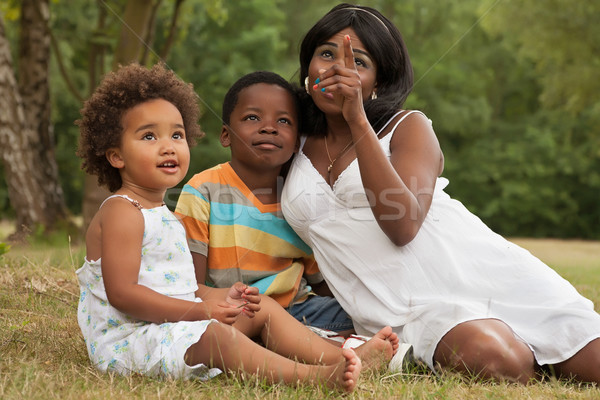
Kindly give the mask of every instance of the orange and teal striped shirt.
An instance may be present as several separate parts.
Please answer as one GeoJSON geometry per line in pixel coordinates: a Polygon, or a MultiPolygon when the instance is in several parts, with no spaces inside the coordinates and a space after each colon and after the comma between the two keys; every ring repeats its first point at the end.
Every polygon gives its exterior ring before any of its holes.
{"type": "Polygon", "coordinates": [[[318,283],[323,280],[309,246],[302,241],[283,218],[279,204],[262,204],[245,184],[228,163],[224,163],[194,175],[184,187],[178,201],[175,213],[179,215],[186,230],[190,251],[207,256],[206,285],[222,288],[229,287],[239,281],[259,288],[260,292],[272,297],[285,307],[305,300],[311,289],[309,285],[318,283]]]}

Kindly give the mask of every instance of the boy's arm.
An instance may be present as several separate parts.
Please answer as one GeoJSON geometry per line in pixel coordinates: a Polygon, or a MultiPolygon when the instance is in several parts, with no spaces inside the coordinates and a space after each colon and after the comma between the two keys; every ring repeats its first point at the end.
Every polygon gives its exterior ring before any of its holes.
{"type": "MultiPolygon", "coordinates": [[[[191,252],[195,270],[196,279],[198,284],[204,286],[206,281],[207,265],[207,257],[203,254],[191,251],[191,252]]],[[[202,296],[197,296],[200,297],[202,296]]]]}
{"type": "Polygon", "coordinates": [[[202,180],[199,175],[195,175],[189,182],[185,184],[182,192],[179,197],[174,213],[180,220],[185,229],[188,242],[194,266],[196,279],[199,288],[195,294],[204,301],[211,300],[224,300],[227,296],[229,288],[218,289],[206,286],[206,280],[208,272],[208,254],[210,211],[211,206],[210,199],[210,193],[204,189],[202,180]]]}
{"type": "Polygon", "coordinates": [[[205,284],[206,280],[207,266],[207,256],[199,253],[191,251],[192,256],[198,288],[195,295],[204,301],[209,299],[216,300],[223,300],[226,298],[229,288],[216,288],[210,287],[205,284]]]}
{"type": "Polygon", "coordinates": [[[205,285],[205,281],[207,266],[207,257],[200,253],[192,252],[192,257],[194,264],[195,271],[198,284],[198,289],[195,295],[205,301],[225,301],[230,304],[234,305],[242,311],[247,317],[254,317],[254,314],[260,310],[260,296],[257,288],[246,285],[240,282],[235,283],[231,288],[213,288],[205,285]]]}
{"type": "Polygon", "coordinates": [[[189,182],[185,184],[183,190],[178,199],[174,214],[177,216],[184,227],[194,266],[196,279],[199,286],[196,296],[203,299],[207,298],[205,282],[206,282],[208,263],[207,259],[209,236],[210,212],[210,197],[207,192],[202,196],[198,195],[202,190],[202,181],[195,182],[200,175],[195,175],[189,182]]]}
{"type": "MultiPolygon", "coordinates": [[[[248,303],[258,304],[260,301],[257,288],[251,287],[240,282],[236,283],[231,288],[214,288],[205,285],[206,274],[207,270],[207,257],[200,253],[191,252],[195,270],[196,277],[199,289],[196,292],[196,296],[204,300],[225,300],[229,303],[238,306],[248,303]]],[[[259,309],[251,308],[252,311],[257,311],[259,309]]],[[[251,311],[249,309],[245,311],[251,311]]]]}

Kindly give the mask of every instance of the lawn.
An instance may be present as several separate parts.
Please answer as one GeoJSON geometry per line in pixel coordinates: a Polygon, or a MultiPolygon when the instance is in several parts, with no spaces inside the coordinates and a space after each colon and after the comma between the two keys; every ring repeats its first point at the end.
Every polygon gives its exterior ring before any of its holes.
{"type": "MultiPolygon", "coordinates": [[[[341,398],[341,394],[321,388],[307,387],[292,388],[282,385],[269,386],[252,379],[218,377],[208,382],[155,380],[138,376],[124,377],[101,374],[90,366],[76,319],[76,310],[79,291],[74,271],[80,266],[84,254],[81,245],[69,244],[68,238],[59,236],[45,239],[33,245],[14,246],[0,258],[0,399],[104,399],[108,398],[181,399],[311,399],[315,398],[326,399],[341,398]]],[[[424,370],[416,369],[405,374],[391,374],[384,371],[363,375],[357,391],[343,398],[354,399],[544,399],[553,398],[600,399],[600,388],[550,380],[528,386],[472,382],[452,376],[436,377],[424,370]]],[[[600,309],[600,242],[518,239],[513,240],[542,259],[575,285],[582,294],[594,301],[596,309],[600,309]]]]}

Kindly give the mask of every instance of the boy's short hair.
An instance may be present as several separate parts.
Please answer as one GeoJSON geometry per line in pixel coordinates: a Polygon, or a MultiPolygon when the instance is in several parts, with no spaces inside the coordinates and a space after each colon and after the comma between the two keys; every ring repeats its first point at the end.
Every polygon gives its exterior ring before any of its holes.
{"type": "Polygon", "coordinates": [[[108,74],[85,103],[80,112],[82,117],[74,123],[80,127],[80,137],[77,155],[83,159],[82,167],[88,174],[98,175],[98,184],[107,186],[112,193],[123,186],[119,170],[111,166],[105,155],[108,149],[118,147],[123,133],[122,118],[126,112],[137,105],[153,99],[163,99],[173,104],[179,111],[183,119],[188,145],[193,146],[196,140],[204,135],[198,124],[199,115],[198,98],[191,85],[184,82],[161,63],[154,65],[150,70],[134,62],[108,74]]]}
{"type": "Polygon", "coordinates": [[[256,71],[240,77],[230,88],[226,94],[223,102],[222,111],[222,120],[224,124],[229,125],[231,115],[238,101],[239,93],[244,89],[253,85],[263,83],[277,85],[288,91],[292,97],[294,101],[296,115],[299,115],[299,105],[297,93],[297,89],[293,85],[278,74],[268,71],[256,71]]]}

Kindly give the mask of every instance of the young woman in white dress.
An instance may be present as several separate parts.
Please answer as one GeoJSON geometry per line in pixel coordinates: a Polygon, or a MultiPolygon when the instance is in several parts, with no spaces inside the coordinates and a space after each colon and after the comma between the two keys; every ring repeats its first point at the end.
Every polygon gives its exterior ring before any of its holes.
{"type": "Polygon", "coordinates": [[[600,318],[591,301],[581,296],[572,285],[535,257],[490,230],[481,220],[444,192],[448,180],[441,177],[444,159],[430,120],[420,112],[402,110],[402,105],[412,87],[412,68],[399,31],[388,19],[372,8],[342,4],[333,8],[304,37],[300,53],[300,77],[306,89],[304,137],[286,180],[281,204],[287,221],[313,250],[323,275],[339,302],[352,317],[358,334],[372,334],[382,327],[390,324],[402,342],[413,343],[415,356],[433,369],[452,370],[491,379],[527,382],[539,376],[541,366],[551,366],[557,376],[600,383],[600,318]]]}

